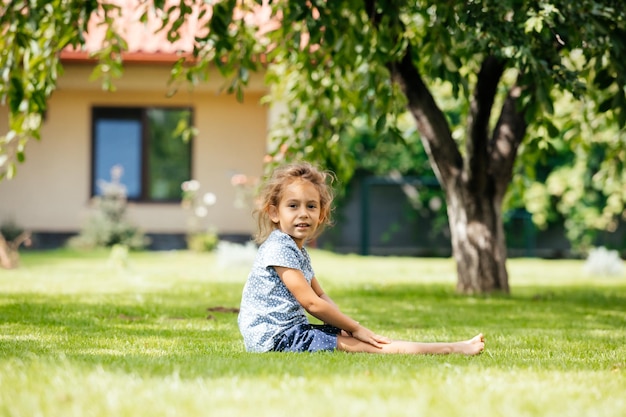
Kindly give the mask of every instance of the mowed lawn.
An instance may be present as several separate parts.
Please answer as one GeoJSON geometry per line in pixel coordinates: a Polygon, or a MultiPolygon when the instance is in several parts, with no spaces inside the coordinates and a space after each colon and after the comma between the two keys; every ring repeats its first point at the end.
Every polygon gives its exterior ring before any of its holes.
{"type": "Polygon", "coordinates": [[[342,256],[312,249],[313,264],[321,284],[345,312],[377,332],[394,338],[433,341],[465,339],[483,331],[488,348],[481,356],[393,356],[334,353],[298,354],[246,354],[235,322],[240,293],[248,271],[247,262],[220,267],[215,255],[180,252],[131,253],[126,266],[110,263],[107,252],[84,254],[66,251],[24,252],[19,270],[0,270],[0,416],[122,416],[484,416],[626,416],[626,277],[588,277],[583,272],[583,261],[561,260],[511,259],[508,264],[512,289],[511,296],[461,296],[454,293],[455,267],[451,259],[342,256]]]}

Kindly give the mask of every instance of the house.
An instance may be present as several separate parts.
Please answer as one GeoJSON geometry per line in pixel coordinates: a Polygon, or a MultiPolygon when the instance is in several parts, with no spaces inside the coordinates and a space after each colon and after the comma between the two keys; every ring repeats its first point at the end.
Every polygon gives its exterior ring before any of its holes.
{"type": "MultiPolygon", "coordinates": [[[[99,181],[109,181],[112,167],[120,164],[123,169],[122,183],[127,187],[129,201],[128,220],[152,237],[152,248],[180,247],[188,224],[189,213],[180,207],[181,183],[192,178],[200,183],[200,193],[212,192],[217,200],[209,209],[205,221],[216,227],[221,236],[246,241],[255,228],[250,208],[237,205],[237,191],[230,181],[237,175],[259,177],[262,173],[271,110],[259,101],[267,93],[262,74],[252,75],[242,103],[227,93],[218,94],[223,80],[216,70],[210,77],[210,81],[191,90],[184,87],[170,98],[168,83],[170,69],[180,49],[190,51],[192,35],[173,44],[168,43],[163,32],[155,35],[153,29],[140,23],[131,10],[122,15],[129,51],[124,56],[124,75],[115,82],[116,92],[103,91],[101,80],[90,80],[94,65],[88,53],[98,47],[98,30],[90,30],[86,51],[64,51],[61,56],[65,72],[59,77],[58,87],[50,99],[39,141],[31,140],[27,146],[25,162],[18,165],[15,179],[0,181],[0,225],[11,223],[33,232],[35,245],[41,247],[58,246],[68,237],[78,232],[90,214],[92,197],[99,193],[99,181]],[[197,129],[197,135],[188,142],[172,137],[182,117],[197,129]]],[[[8,108],[0,105],[0,132],[8,132],[8,108]]],[[[124,6],[134,2],[119,2],[124,6]]]]}

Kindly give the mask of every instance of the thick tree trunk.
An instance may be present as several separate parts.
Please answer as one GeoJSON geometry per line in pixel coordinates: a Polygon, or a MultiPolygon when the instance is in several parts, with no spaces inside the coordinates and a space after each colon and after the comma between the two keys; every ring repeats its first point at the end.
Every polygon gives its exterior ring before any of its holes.
{"type": "Polygon", "coordinates": [[[474,293],[509,292],[508,275],[506,268],[506,245],[500,207],[500,200],[491,195],[480,195],[470,192],[465,184],[461,183],[446,190],[447,198],[447,210],[451,236],[452,249],[457,268],[457,290],[462,293],[474,293]]]}
{"type": "Polygon", "coordinates": [[[502,62],[492,57],[486,57],[478,74],[476,87],[470,105],[470,110],[467,122],[466,159],[462,175],[447,184],[446,188],[448,205],[447,209],[451,234],[453,253],[456,260],[458,276],[457,291],[465,293],[487,293],[497,291],[509,293],[508,276],[506,268],[506,243],[501,213],[502,200],[510,179],[510,175],[494,175],[491,148],[496,142],[496,137],[489,141],[489,121],[498,84],[504,70],[502,62]]]}
{"type": "Polygon", "coordinates": [[[409,46],[402,61],[389,66],[394,81],[398,83],[407,97],[409,110],[413,115],[433,169],[446,193],[447,209],[452,240],[452,251],[457,264],[458,281],[457,290],[463,293],[509,292],[508,275],[506,268],[506,245],[500,206],[511,178],[518,145],[524,136],[526,127],[523,117],[516,106],[519,89],[513,88],[505,101],[499,121],[489,140],[488,133],[488,124],[498,84],[504,69],[503,64],[494,58],[487,58],[482,65],[473,99],[471,103],[468,124],[465,156],[461,154],[451,134],[447,120],[435,102],[412,61],[412,52],[409,46]]]}

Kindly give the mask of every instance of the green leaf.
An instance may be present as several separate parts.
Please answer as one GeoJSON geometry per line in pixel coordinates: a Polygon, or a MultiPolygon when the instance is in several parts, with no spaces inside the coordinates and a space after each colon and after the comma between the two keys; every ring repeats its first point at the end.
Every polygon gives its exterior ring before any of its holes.
{"type": "Polygon", "coordinates": [[[381,132],[384,131],[387,123],[387,118],[385,114],[383,114],[378,118],[375,129],[377,132],[381,132]]]}
{"type": "Polygon", "coordinates": [[[597,73],[597,74],[594,80],[595,83],[598,88],[602,90],[606,89],[612,85],[615,81],[614,77],[610,75],[609,71],[606,67],[597,73]]]}
{"type": "Polygon", "coordinates": [[[241,86],[237,86],[236,93],[236,98],[238,102],[243,102],[244,100],[244,92],[242,87],[241,86]]]}
{"type": "Polygon", "coordinates": [[[16,172],[16,170],[17,172],[15,163],[11,162],[10,162],[7,167],[6,172],[6,177],[7,179],[11,179],[15,177],[16,172]]]}
{"type": "Polygon", "coordinates": [[[9,91],[9,105],[11,113],[19,113],[19,108],[24,98],[24,90],[22,85],[21,80],[16,77],[12,77],[10,81],[11,83],[11,87],[9,91]]]}
{"type": "Polygon", "coordinates": [[[537,16],[532,16],[525,22],[524,29],[525,33],[536,32],[541,32],[543,28],[543,20],[541,17],[537,16]]]}
{"type": "Polygon", "coordinates": [[[551,138],[556,138],[560,135],[560,131],[559,130],[551,121],[547,120],[546,119],[545,123],[548,133],[551,138]]]}
{"type": "Polygon", "coordinates": [[[613,97],[610,97],[602,101],[598,107],[598,112],[603,113],[610,111],[613,107],[613,97]]]}

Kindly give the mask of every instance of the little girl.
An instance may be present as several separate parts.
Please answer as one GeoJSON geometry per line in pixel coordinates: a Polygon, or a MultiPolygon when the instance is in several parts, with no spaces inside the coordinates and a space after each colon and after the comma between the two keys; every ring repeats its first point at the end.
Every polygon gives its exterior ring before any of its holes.
{"type": "Polygon", "coordinates": [[[247,351],[256,352],[279,351],[306,352],[336,349],[349,352],[433,354],[457,353],[471,355],[479,354],[484,348],[484,339],[482,333],[469,340],[451,343],[424,343],[393,340],[375,333],[343,313],[323,290],[312,269],[310,258],[304,246],[306,242],[316,237],[330,221],[332,195],[330,184],[332,177],[307,163],[296,163],[276,169],[262,191],[260,207],[256,210],[258,225],[257,243],[261,244],[253,266],[243,290],[238,323],[247,351]],[[326,324],[322,325],[309,324],[305,311],[326,324]]]}

